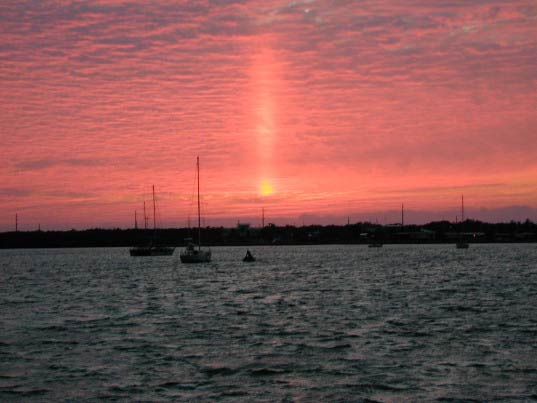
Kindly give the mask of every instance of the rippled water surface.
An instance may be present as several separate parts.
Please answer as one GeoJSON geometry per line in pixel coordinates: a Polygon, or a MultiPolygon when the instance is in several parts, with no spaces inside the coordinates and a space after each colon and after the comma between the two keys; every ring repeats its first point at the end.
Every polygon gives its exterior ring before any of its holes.
{"type": "Polygon", "coordinates": [[[376,249],[359,246],[284,246],[251,248],[258,261],[251,263],[240,262],[246,248],[213,248],[213,263],[204,265],[182,265],[176,257],[131,258],[125,249],[0,250],[0,401],[222,400],[235,401],[451,401],[475,399],[481,401],[529,402],[537,400],[537,245],[473,245],[467,250],[458,250],[452,245],[386,246],[376,249]]]}

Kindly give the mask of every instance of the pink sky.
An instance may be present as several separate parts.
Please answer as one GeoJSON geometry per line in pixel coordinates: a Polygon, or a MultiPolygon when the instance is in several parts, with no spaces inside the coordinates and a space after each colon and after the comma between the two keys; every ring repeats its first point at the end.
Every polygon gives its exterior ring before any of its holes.
{"type": "Polygon", "coordinates": [[[335,1],[207,0],[201,1],[106,2],[3,1],[0,10],[0,231],[12,230],[17,212],[21,229],[51,229],[132,226],[135,209],[141,213],[143,200],[149,201],[152,183],[157,187],[161,226],[182,226],[196,213],[192,203],[196,155],[200,155],[204,218],[207,225],[232,225],[239,220],[259,225],[262,206],[269,222],[294,224],[335,223],[362,220],[389,222],[398,220],[401,202],[406,205],[408,221],[418,223],[441,218],[454,220],[464,193],[468,217],[493,221],[537,219],[537,4],[532,0],[454,0],[450,1],[394,0],[335,1]]]}

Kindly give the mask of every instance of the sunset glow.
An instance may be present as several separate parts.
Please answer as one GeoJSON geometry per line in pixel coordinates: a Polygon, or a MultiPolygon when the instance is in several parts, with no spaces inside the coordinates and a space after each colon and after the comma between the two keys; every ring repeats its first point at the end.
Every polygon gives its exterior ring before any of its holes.
{"type": "Polygon", "coordinates": [[[305,215],[310,223],[342,223],[350,220],[395,221],[402,202],[408,210],[408,222],[456,218],[461,193],[465,195],[467,217],[495,221],[537,219],[537,5],[531,0],[443,2],[379,0],[358,2],[258,0],[213,2],[10,2],[0,5],[0,161],[0,231],[12,230],[16,213],[22,229],[48,228],[133,227],[135,210],[141,211],[155,183],[163,226],[186,226],[191,211],[196,155],[200,155],[204,222],[208,225],[234,225],[237,221],[259,223],[259,210],[264,207],[271,222],[296,224],[305,215]]]}
{"type": "Polygon", "coordinates": [[[273,187],[269,181],[265,180],[261,183],[260,190],[260,194],[263,196],[267,196],[272,195],[274,191],[273,187]]]}
{"type": "MultiPolygon", "coordinates": [[[[275,103],[275,93],[280,83],[277,73],[277,64],[270,48],[264,47],[256,57],[252,70],[252,83],[255,89],[254,94],[254,118],[256,122],[257,158],[257,170],[260,177],[273,176],[273,165],[274,142],[277,134],[277,128],[275,120],[275,115],[277,111],[275,103]]],[[[271,183],[266,179],[262,179],[260,189],[260,193],[264,196],[270,195],[274,192],[271,183]]]]}

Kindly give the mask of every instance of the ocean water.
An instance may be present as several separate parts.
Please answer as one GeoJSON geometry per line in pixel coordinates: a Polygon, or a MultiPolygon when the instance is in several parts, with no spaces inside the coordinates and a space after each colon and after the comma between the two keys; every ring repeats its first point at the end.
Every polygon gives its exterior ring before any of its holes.
{"type": "Polygon", "coordinates": [[[213,262],[205,265],[182,265],[177,256],[132,258],[126,248],[32,250],[0,250],[0,401],[42,402],[47,401],[327,401],[489,401],[526,402],[537,401],[537,244],[494,245],[471,245],[469,250],[457,250],[454,245],[386,245],[378,250],[364,246],[275,246],[250,248],[258,260],[253,263],[240,262],[246,248],[213,248],[213,262]]]}

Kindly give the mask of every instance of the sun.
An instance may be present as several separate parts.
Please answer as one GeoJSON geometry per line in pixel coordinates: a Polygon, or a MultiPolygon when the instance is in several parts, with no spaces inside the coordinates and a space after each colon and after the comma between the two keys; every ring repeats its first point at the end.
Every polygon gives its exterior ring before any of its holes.
{"type": "Polygon", "coordinates": [[[274,190],[272,184],[267,180],[263,180],[260,185],[260,194],[263,196],[268,196],[274,193],[274,190]]]}

